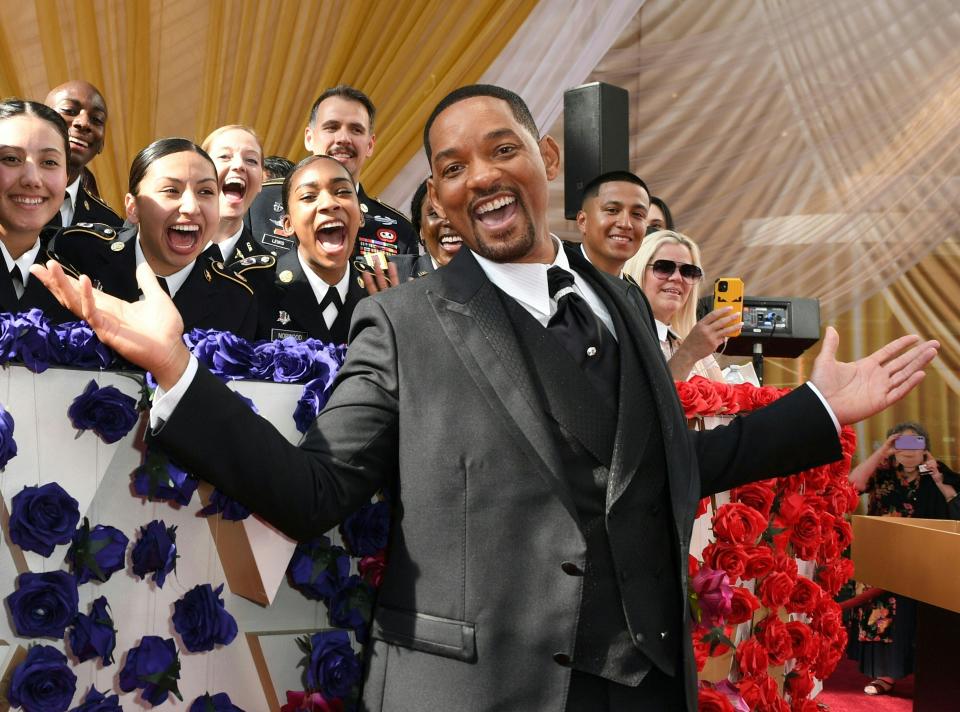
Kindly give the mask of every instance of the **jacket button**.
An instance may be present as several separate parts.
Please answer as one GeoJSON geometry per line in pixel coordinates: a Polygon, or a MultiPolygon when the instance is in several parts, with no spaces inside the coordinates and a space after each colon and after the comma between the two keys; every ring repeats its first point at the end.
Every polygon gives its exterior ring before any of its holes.
{"type": "Polygon", "coordinates": [[[571,576],[583,576],[584,574],[583,570],[578,566],[572,562],[568,561],[561,562],[561,568],[563,572],[571,576]]]}
{"type": "Polygon", "coordinates": [[[571,659],[569,655],[561,652],[556,652],[553,656],[554,661],[558,664],[565,667],[571,665],[571,659]]]}
{"type": "Polygon", "coordinates": [[[637,633],[635,636],[635,640],[637,644],[643,644],[645,640],[645,636],[641,633],[637,633]]]}

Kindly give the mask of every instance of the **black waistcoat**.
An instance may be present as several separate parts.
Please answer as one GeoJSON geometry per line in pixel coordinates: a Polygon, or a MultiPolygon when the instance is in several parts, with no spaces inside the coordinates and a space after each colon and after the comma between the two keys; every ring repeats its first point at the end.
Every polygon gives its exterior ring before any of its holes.
{"type": "Polygon", "coordinates": [[[607,407],[569,354],[550,333],[511,298],[503,298],[555,438],[587,548],[586,571],[567,571],[584,577],[572,667],[626,685],[638,685],[654,663],[672,675],[676,670],[679,640],[659,640],[659,635],[634,631],[627,625],[620,582],[631,577],[629,589],[649,591],[651,620],[642,625],[648,631],[674,627],[682,614],[678,609],[679,587],[672,574],[676,555],[662,436],[650,385],[631,338],[625,336],[626,325],[609,303],[618,332],[621,363],[621,398],[632,398],[646,416],[645,422],[625,424],[629,437],[648,438],[643,461],[630,486],[621,498],[631,512],[644,512],[632,527],[636,534],[616,558],[631,561],[630,571],[616,567],[607,528],[608,475],[617,431],[617,414],[607,407]],[[623,379],[629,379],[629,392],[623,393],[623,379]]]}

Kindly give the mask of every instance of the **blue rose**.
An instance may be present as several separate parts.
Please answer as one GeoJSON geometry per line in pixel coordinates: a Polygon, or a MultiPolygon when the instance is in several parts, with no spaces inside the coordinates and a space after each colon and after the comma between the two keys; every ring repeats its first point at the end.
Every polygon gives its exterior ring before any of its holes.
{"type": "Polygon", "coordinates": [[[217,348],[212,355],[211,373],[227,380],[232,380],[249,378],[253,370],[253,365],[256,357],[253,346],[244,339],[229,332],[221,332],[216,339],[217,348]]]}
{"type": "Polygon", "coordinates": [[[308,656],[306,660],[305,682],[307,690],[318,690],[329,698],[343,698],[348,696],[359,682],[361,674],[361,663],[351,646],[348,634],[337,630],[320,631],[312,635],[305,646],[301,641],[301,648],[306,650],[308,656]]]}
{"type": "Polygon", "coordinates": [[[68,635],[71,649],[80,662],[99,657],[105,666],[113,663],[113,653],[116,643],[116,631],[113,626],[114,622],[108,611],[109,606],[105,597],[101,596],[92,602],[90,616],[79,612],[68,635]]]}
{"type": "Polygon", "coordinates": [[[231,521],[240,521],[245,519],[250,516],[251,511],[235,500],[222,493],[218,490],[214,489],[211,494],[209,504],[200,510],[200,514],[204,516],[214,515],[219,513],[223,519],[231,521]]]}
{"type": "Polygon", "coordinates": [[[74,426],[79,430],[93,430],[105,443],[113,443],[121,439],[134,427],[139,417],[136,409],[137,401],[112,386],[99,387],[92,379],[82,394],[76,397],[68,410],[68,415],[74,426]]]}
{"type": "Polygon", "coordinates": [[[80,705],[69,711],[72,712],[123,712],[119,703],[119,699],[118,695],[106,695],[98,691],[92,685],[83,701],[80,705]]]}
{"type": "Polygon", "coordinates": [[[298,431],[302,433],[306,432],[326,403],[330,394],[330,385],[326,377],[310,379],[305,385],[293,415],[298,431]]]}
{"type": "Polygon", "coordinates": [[[54,647],[46,645],[30,647],[24,660],[14,671],[9,685],[8,700],[13,707],[21,707],[28,712],[66,712],[76,690],[77,677],[68,667],[66,656],[54,647]]]}
{"type": "Polygon", "coordinates": [[[344,520],[339,528],[345,544],[352,555],[359,557],[372,555],[387,546],[390,524],[390,515],[389,504],[383,500],[373,503],[368,503],[344,520]]]}
{"type": "Polygon", "coordinates": [[[351,575],[341,587],[334,594],[329,603],[329,619],[331,624],[339,628],[353,629],[358,642],[366,643],[369,623],[372,616],[372,608],[374,597],[374,589],[365,581],[356,575],[351,575]]]}
{"type": "Polygon", "coordinates": [[[50,321],[43,314],[42,310],[35,308],[25,313],[17,314],[12,325],[16,335],[16,339],[13,345],[14,354],[21,360],[28,369],[36,373],[41,373],[48,368],[59,345],[55,334],[51,328],[50,321]]]}
{"type": "Polygon", "coordinates": [[[340,546],[331,546],[329,539],[324,536],[309,542],[298,543],[288,568],[291,585],[309,599],[326,601],[332,598],[335,593],[344,586],[349,576],[350,560],[345,551],[340,546]]]}
{"type": "Polygon", "coordinates": [[[55,363],[87,369],[107,369],[113,361],[113,353],[99,339],[87,323],[82,321],[75,321],[60,324],[53,327],[57,343],[57,348],[53,354],[55,363]]]}
{"type": "Polygon", "coordinates": [[[277,342],[277,349],[274,355],[273,381],[284,383],[294,383],[309,379],[312,375],[313,365],[313,350],[290,336],[277,342]]]}
{"type": "Polygon", "coordinates": [[[61,570],[42,573],[21,573],[17,580],[17,589],[6,598],[14,628],[18,636],[30,638],[36,637],[63,638],[64,631],[78,613],[78,593],[75,577],[61,570]]]}
{"type": "Polygon", "coordinates": [[[258,341],[254,346],[254,357],[251,366],[251,376],[261,380],[270,381],[274,381],[275,357],[278,347],[279,342],[271,341],[258,341]]]}
{"type": "Polygon", "coordinates": [[[184,339],[189,349],[198,360],[202,364],[210,370],[213,370],[213,359],[218,347],[217,337],[221,332],[214,330],[208,330],[194,329],[184,339]]]}
{"type": "Polygon", "coordinates": [[[152,573],[157,586],[162,588],[167,575],[175,569],[177,556],[176,542],[176,526],[167,527],[163,521],[155,520],[140,528],[140,538],[134,546],[131,555],[133,566],[133,572],[142,579],[148,574],[152,573]]]}
{"type": "Polygon", "coordinates": [[[15,345],[17,334],[17,329],[15,325],[15,315],[8,313],[0,313],[0,365],[4,365],[15,356],[15,345]]]}
{"type": "Polygon", "coordinates": [[[11,414],[0,404],[0,472],[4,469],[9,460],[17,455],[17,446],[13,436],[14,430],[14,420],[11,414]]]}
{"type": "Polygon", "coordinates": [[[124,567],[126,550],[129,540],[124,533],[112,526],[99,524],[91,529],[88,520],[84,518],[83,523],[75,532],[66,556],[79,585],[86,583],[92,578],[105,583],[112,574],[124,567]]]}
{"type": "Polygon", "coordinates": [[[226,693],[218,693],[212,696],[207,692],[204,695],[195,699],[187,712],[244,712],[242,709],[233,704],[229,697],[226,693]]]}
{"type": "Polygon", "coordinates": [[[184,645],[189,652],[204,652],[213,650],[216,645],[227,645],[233,641],[238,631],[237,623],[232,615],[226,611],[222,598],[223,583],[215,590],[208,584],[201,584],[188,591],[183,597],[174,603],[174,613],[172,618],[175,629],[180,635],[184,645]]]}
{"type": "Polygon", "coordinates": [[[178,690],[177,681],[180,675],[180,663],[174,641],[170,639],[163,639],[158,636],[144,636],[138,646],[130,649],[127,653],[125,664],[119,674],[119,686],[122,691],[129,692],[140,687],[142,698],[154,706],[161,704],[166,701],[171,692],[182,701],[182,696],[178,690]]]}
{"type": "Polygon", "coordinates": [[[10,540],[25,550],[37,552],[46,558],[51,555],[55,546],[67,543],[71,539],[80,517],[78,502],[67,493],[59,484],[53,482],[40,486],[26,486],[13,498],[10,519],[10,540]]]}
{"type": "Polygon", "coordinates": [[[143,464],[132,473],[133,489],[136,494],[154,500],[167,500],[185,506],[189,504],[198,485],[198,481],[176,465],[162,452],[155,449],[148,449],[143,464]]]}

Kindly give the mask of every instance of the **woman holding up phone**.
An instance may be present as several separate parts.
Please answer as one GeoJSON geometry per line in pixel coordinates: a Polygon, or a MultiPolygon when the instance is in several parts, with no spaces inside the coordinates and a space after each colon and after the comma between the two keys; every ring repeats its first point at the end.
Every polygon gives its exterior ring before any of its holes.
{"type": "MultiPolygon", "coordinates": [[[[930,454],[928,433],[919,423],[905,422],[893,427],[880,447],[850,472],[849,481],[860,491],[869,493],[868,514],[874,516],[891,516],[942,519],[950,519],[950,508],[960,490],[960,476],[930,454]]],[[[873,678],[863,690],[867,695],[887,694],[893,689],[896,680],[913,672],[914,641],[916,628],[916,602],[910,599],[887,591],[858,609],[858,618],[851,633],[851,650],[856,650],[861,672],[873,678]]]]}

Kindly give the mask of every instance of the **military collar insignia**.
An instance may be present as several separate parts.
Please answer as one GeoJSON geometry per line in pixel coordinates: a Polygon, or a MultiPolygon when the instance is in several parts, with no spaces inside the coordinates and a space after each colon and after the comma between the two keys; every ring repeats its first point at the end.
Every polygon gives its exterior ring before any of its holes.
{"type": "Polygon", "coordinates": [[[276,321],[280,324],[284,326],[291,322],[291,318],[287,312],[283,310],[280,310],[277,317],[276,321]]]}

